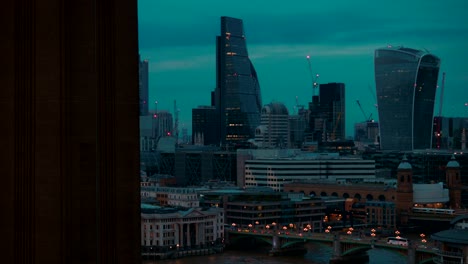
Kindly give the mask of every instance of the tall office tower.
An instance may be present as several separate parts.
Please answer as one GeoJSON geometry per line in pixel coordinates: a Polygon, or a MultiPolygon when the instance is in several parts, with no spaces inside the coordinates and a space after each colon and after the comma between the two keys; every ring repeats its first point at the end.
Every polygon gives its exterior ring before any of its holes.
{"type": "Polygon", "coordinates": [[[215,106],[218,112],[220,128],[220,142],[228,144],[240,142],[245,142],[249,139],[253,139],[256,127],[260,124],[260,113],[262,106],[260,89],[256,72],[248,56],[245,37],[242,20],[229,17],[221,17],[221,36],[217,36],[217,85],[215,91],[215,106]]]}
{"type": "Polygon", "coordinates": [[[284,104],[280,103],[271,103],[262,107],[261,116],[261,125],[257,127],[255,135],[255,142],[259,147],[264,148],[285,148],[290,147],[289,136],[289,113],[287,109],[284,104]]]}
{"type": "Polygon", "coordinates": [[[382,150],[410,150],[431,148],[433,116],[435,98],[440,62],[439,58],[424,51],[401,47],[395,48],[388,47],[375,50],[375,75],[380,131],[380,146],[382,150]]]}
{"type": "Polygon", "coordinates": [[[219,118],[215,107],[209,106],[199,106],[196,108],[192,109],[192,140],[193,144],[198,145],[219,145],[219,124],[218,122],[219,118]]]}
{"type": "Polygon", "coordinates": [[[0,218],[1,250],[1,263],[141,263],[140,246],[139,138],[138,123],[138,48],[137,0],[98,1],[90,0],[79,1],[19,0],[2,3],[0,17],[3,27],[0,48],[2,62],[0,66],[0,171],[2,186],[0,193],[0,206],[3,212],[0,218]]]}
{"type": "Polygon", "coordinates": [[[322,136],[322,140],[329,141],[341,140],[345,140],[345,83],[329,83],[327,84],[320,84],[319,89],[320,111],[324,119],[322,124],[323,126],[322,136]]]}
{"type": "Polygon", "coordinates": [[[140,116],[144,116],[148,115],[149,107],[149,76],[148,78],[149,72],[149,64],[148,60],[143,60],[139,59],[139,102],[140,116]]]}

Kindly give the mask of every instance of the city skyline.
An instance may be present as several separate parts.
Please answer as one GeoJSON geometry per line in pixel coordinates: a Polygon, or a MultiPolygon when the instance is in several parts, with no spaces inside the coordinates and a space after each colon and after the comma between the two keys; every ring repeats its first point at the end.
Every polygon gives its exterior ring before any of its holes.
{"type": "MultiPolygon", "coordinates": [[[[202,5],[196,2],[187,2],[181,7],[176,7],[175,3],[139,0],[139,27],[140,53],[143,59],[148,59],[150,64],[150,109],[154,111],[154,101],[158,101],[158,109],[172,110],[173,99],[179,107],[180,128],[191,128],[191,110],[199,105],[210,105],[210,92],[216,87],[216,51],[215,40],[219,32],[219,18],[224,15],[243,19],[249,50],[250,59],[255,66],[261,86],[263,105],[276,100],[283,103],[293,115],[295,102],[306,106],[312,97],[312,81],[305,55],[311,55],[312,74],[320,74],[319,83],[342,82],[346,84],[346,135],[354,135],[353,124],[365,120],[354,100],[359,100],[367,113],[377,118],[374,70],[374,50],[388,45],[402,46],[429,51],[438,55],[442,62],[439,74],[439,86],[442,72],[446,72],[444,97],[443,116],[467,117],[467,110],[464,104],[468,100],[461,95],[468,78],[464,72],[468,51],[464,48],[468,42],[468,28],[464,14],[468,3],[458,1],[442,4],[434,1],[397,2],[383,6],[375,6],[374,1],[359,2],[336,1],[331,5],[326,3],[316,4],[300,1],[292,5],[285,4],[273,5],[269,2],[258,1],[254,2],[239,1],[234,5],[213,1],[205,1],[202,5]]],[[[440,95],[437,90],[435,110],[437,115],[440,95]]]]}

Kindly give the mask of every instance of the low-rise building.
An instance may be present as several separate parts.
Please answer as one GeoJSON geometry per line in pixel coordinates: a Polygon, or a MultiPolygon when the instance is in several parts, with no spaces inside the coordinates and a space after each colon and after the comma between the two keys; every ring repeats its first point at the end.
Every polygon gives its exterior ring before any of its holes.
{"type": "Polygon", "coordinates": [[[154,252],[163,252],[171,248],[173,249],[178,248],[182,249],[202,247],[222,243],[224,235],[224,211],[220,208],[192,208],[185,210],[179,210],[174,208],[164,207],[142,204],[141,221],[141,245],[144,251],[151,247],[154,252]]]}
{"type": "Polygon", "coordinates": [[[227,190],[207,191],[202,193],[203,197],[201,203],[205,206],[214,206],[224,208],[225,214],[225,222],[233,228],[255,229],[284,228],[302,230],[306,227],[313,232],[319,232],[322,228],[322,223],[325,212],[325,205],[323,200],[318,198],[305,197],[301,194],[287,193],[279,193],[271,190],[267,191],[250,190],[227,190]]]}
{"type": "Polygon", "coordinates": [[[433,262],[437,264],[450,263],[450,264],[463,263],[468,263],[468,215],[462,215],[455,218],[451,221],[451,227],[450,229],[435,233],[431,237],[438,245],[438,249],[436,252],[437,257],[433,259],[433,262]]]}

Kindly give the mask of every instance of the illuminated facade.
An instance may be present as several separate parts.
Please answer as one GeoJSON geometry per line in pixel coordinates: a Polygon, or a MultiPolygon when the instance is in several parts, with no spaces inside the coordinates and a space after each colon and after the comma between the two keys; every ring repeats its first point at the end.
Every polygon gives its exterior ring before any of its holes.
{"type": "Polygon", "coordinates": [[[383,48],[375,50],[375,75],[378,107],[379,111],[379,121],[381,141],[381,149],[386,150],[403,150],[426,149],[431,148],[433,114],[436,90],[440,63],[440,59],[435,56],[424,51],[401,47],[395,48],[383,48]]]}
{"type": "Polygon", "coordinates": [[[219,114],[220,130],[220,141],[227,144],[245,142],[249,139],[254,138],[255,129],[260,123],[260,112],[262,107],[260,89],[256,72],[248,56],[242,20],[229,17],[221,17],[221,36],[217,36],[217,84],[214,95],[214,100],[215,106],[219,114]]]}

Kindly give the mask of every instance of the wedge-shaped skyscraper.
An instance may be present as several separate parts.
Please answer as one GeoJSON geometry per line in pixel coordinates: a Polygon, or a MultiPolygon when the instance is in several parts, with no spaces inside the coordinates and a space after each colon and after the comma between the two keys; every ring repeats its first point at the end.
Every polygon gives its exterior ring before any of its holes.
{"type": "Polygon", "coordinates": [[[403,150],[426,149],[431,148],[432,129],[434,105],[440,62],[439,58],[425,51],[402,47],[394,48],[389,47],[375,50],[375,76],[381,140],[381,150],[403,150]]]}
{"type": "Polygon", "coordinates": [[[216,59],[217,73],[217,84],[214,96],[214,102],[219,115],[219,127],[220,143],[227,144],[236,144],[254,138],[255,133],[255,129],[260,123],[260,115],[262,106],[260,89],[257,74],[248,56],[248,55],[242,20],[229,17],[221,17],[221,35],[217,37],[217,55],[216,59]]]}

